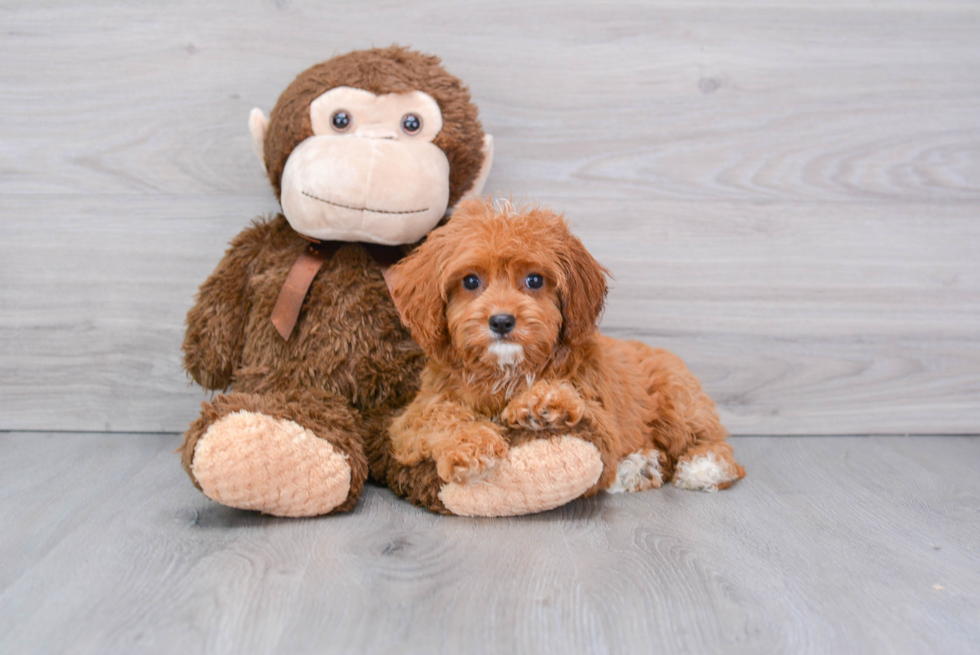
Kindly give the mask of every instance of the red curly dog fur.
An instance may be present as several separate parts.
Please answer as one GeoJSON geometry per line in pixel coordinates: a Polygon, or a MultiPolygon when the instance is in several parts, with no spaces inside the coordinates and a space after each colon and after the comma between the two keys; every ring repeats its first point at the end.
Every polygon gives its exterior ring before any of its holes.
{"type": "Polygon", "coordinates": [[[635,490],[660,486],[662,480],[671,479],[682,487],[712,490],[726,487],[746,473],[734,458],[712,401],[702,390],[698,381],[677,356],[636,341],[621,341],[600,335],[596,328],[606,294],[606,272],[569,231],[562,217],[543,207],[516,209],[509,203],[473,199],[458,206],[449,224],[432,232],[425,243],[390,271],[392,294],[404,322],[429,356],[418,396],[393,423],[390,430],[394,457],[406,466],[432,459],[443,481],[464,481],[480,475],[508,452],[507,429],[519,426],[547,435],[572,433],[595,444],[603,458],[603,472],[594,489],[635,490]]]}

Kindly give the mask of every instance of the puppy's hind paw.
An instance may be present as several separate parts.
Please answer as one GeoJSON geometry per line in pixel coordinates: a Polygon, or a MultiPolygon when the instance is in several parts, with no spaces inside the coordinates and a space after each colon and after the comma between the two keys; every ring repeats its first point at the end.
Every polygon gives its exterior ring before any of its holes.
{"type": "Polygon", "coordinates": [[[739,466],[710,451],[702,455],[698,455],[678,461],[673,479],[673,484],[684,489],[712,492],[727,488],[739,479],[745,475],[744,470],[739,466]]]}
{"type": "Polygon", "coordinates": [[[564,381],[557,383],[543,381],[535,384],[529,389],[512,400],[501,413],[501,418],[512,427],[518,426],[531,430],[536,430],[574,426],[580,421],[585,412],[585,404],[574,387],[569,383],[564,381]]]}
{"type": "Polygon", "coordinates": [[[630,453],[618,463],[616,478],[607,490],[608,493],[636,492],[661,487],[663,482],[663,465],[667,462],[664,454],[655,449],[630,453]]]}

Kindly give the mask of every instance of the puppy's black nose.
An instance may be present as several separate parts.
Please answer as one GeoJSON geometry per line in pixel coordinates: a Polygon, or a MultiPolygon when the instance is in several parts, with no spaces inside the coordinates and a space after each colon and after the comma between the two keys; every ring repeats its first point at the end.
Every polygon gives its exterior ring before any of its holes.
{"type": "Polygon", "coordinates": [[[489,326],[492,331],[502,336],[507,334],[513,330],[516,325],[516,319],[513,315],[507,314],[497,314],[490,317],[489,322],[489,326]]]}

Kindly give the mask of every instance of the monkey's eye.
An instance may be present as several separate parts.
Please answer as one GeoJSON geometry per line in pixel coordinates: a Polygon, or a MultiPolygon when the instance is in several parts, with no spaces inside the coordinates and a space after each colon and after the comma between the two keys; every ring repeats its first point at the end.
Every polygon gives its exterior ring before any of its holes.
{"type": "Polygon", "coordinates": [[[533,273],[526,276],[525,282],[528,288],[533,289],[539,289],[543,286],[544,282],[544,278],[539,274],[533,273]]]}
{"type": "Polygon", "coordinates": [[[480,284],[480,280],[478,276],[471,274],[464,277],[462,283],[464,288],[471,291],[479,288],[480,284]]]}
{"type": "Polygon", "coordinates": [[[422,122],[420,117],[414,114],[406,114],[402,119],[401,125],[403,130],[410,135],[414,135],[420,132],[422,128],[422,122]]]}
{"type": "Polygon", "coordinates": [[[331,124],[334,129],[339,132],[344,132],[350,127],[351,121],[350,115],[344,110],[335,111],[331,118],[331,124]]]}

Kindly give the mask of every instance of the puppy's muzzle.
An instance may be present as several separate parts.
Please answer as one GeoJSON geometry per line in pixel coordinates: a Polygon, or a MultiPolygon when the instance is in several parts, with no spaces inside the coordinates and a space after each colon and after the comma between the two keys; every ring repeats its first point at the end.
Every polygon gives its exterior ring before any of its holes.
{"type": "Polygon", "coordinates": [[[516,318],[510,314],[496,314],[491,316],[488,322],[490,328],[496,335],[505,336],[513,330],[516,325],[516,318]]]}

